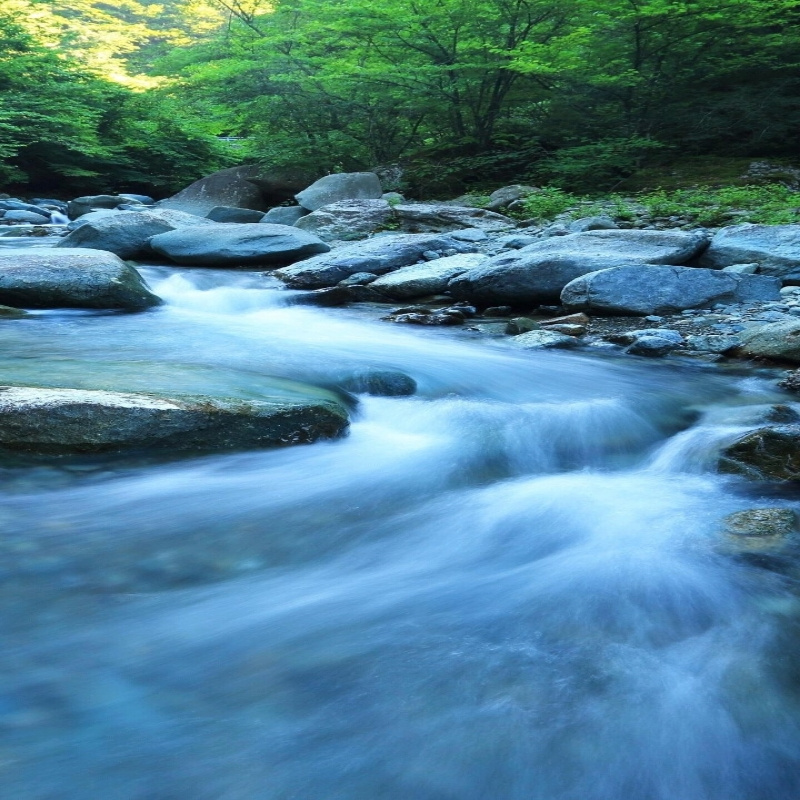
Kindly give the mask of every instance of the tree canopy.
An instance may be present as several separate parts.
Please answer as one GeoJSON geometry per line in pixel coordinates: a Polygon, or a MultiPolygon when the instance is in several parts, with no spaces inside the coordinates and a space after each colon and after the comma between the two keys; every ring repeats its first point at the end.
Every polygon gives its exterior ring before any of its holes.
{"type": "Polygon", "coordinates": [[[580,190],[613,186],[645,158],[680,153],[766,156],[795,155],[800,112],[800,0],[381,0],[128,0],[112,6],[99,0],[8,0],[0,13],[4,56],[0,57],[0,150],[6,159],[5,179],[35,177],[44,168],[71,180],[101,181],[113,174],[165,187],[225,161],[226,152],[213,142],[215,134],[241,138],[242,144],[226,156],[308,168],[321,173],[403,163],[409,190],[434,192],[505,179],[556,182],[580,190]]]}

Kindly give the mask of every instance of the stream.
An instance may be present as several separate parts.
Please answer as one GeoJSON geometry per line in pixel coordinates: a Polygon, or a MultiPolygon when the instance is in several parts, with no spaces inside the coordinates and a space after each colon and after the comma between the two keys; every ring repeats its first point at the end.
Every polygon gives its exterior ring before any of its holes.
{"type": "Polygon", "coordinates": [[[400,369],[419,384],[415,397],[358,397],[346,438],[292,448],[183,457],[148,454],[50,459],[7,455],[0,458],[0,635],[0,796],[15,800],[796,800],[800,795],[800,600],[793,565],[777,571],[724,551],[720,520],[732,512],[760,506],[798,507],[796,495],[713,472],[714,454],[771,404],[788,402],[766,373],[586,352],[519,352],[500,340],[456,329],[420,329],[381,322],[369,308],[325,309],[289,304],[293,293],[260,272],[147,266],[141,272],[165,305],[140,314],[54,310],[0,323],[3,384],[214,392],[256,398],[265,375],[333,387],[357,369],[400,369]]]}

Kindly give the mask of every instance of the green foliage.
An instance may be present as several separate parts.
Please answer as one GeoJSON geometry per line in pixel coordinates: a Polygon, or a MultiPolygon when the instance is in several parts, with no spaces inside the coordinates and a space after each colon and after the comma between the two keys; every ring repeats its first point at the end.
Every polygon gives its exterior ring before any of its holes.
{"type": "Polygon", "coordinates": [[[548,186],[522,199],[522,209],[519,213],[524,216],[543,221],[548,221],[561,214],[573,208],[580,202],[581,198],[558,187],[548,186]]]}

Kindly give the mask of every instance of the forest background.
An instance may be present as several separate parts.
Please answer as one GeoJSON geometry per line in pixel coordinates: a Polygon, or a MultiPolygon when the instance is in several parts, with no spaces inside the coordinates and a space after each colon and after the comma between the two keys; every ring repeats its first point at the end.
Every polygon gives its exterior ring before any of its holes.
{"type": "Polygon", "coordinates": [[[529,182],[588,194],[614,190],[648,165],[663,167],[687,157],[797,159],[800,139],[800,0],[279,0],[69,0],[5,0],[0,9],[0,185],[6,190],[52,192],[62,196],[123,189],[162,196],[211,171],[244,162],[304,170],[314,177],[331,172],[395,167],[396,188],[412,196],[444,196],[509,182],[529,182]]]}

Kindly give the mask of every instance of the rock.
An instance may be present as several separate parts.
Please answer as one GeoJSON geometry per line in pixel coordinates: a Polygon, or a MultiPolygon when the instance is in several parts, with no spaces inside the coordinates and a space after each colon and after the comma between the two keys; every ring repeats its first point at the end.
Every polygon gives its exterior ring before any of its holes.
{"type": "Polygon", "coordinates": [[[439,258],[426,263],[401,268],[379,278],[370,284],[371,288],[392,299],[406,299],[440,293],[446,289],[449,280],[486,260],[486,255],[471,253],[439,258]]]}
{"type": "Polygon", "coordinates": [[[737,351],[737,355],[772,359],[800,363],[800,320],[790,320],[788,321],[753,327],[740,333],[741,344],[737,351]]]}
{"type": "Polygon", "coordinates": [[[505,329],[505,333],[514,336],[531,331],[540,329],[541,327],[540,323],[528,317],[516,317],[509,320],[506,324],[505,329]]]}
{"type": "Polygon", "coordinates": [[[159,207],[179,210],[203,216],[217,206],[255,209],[264,211],[292,197],[295,192],[308,182],[308,174],[299,169],[267,169],[257,165],[249,165],[225,169],[196,181],[173,196],[158,203],[159,207]]]}
{"type": "Polygon", "coordinates": [[[540,321],[541,327],[547,327],[558,324],[568,324],[587,325],[591,321],[588,315],[581,313],[575,313],[577,314],[564,315],[543,320],[540,321]]]}
{"type": "Polygon", "coordinates": [[[375,173],[367,172],[343,173],[328,175],[319,179],[302,191],[295,195],[297,202],[303,207],[313,212],[324,206],[344,200],[351,200],[360,199],[365,200],[381,198],[383,193],[379,178],[375,173]]]}
{"type": "Polygon", "coordinates": [[[470,252],[474,247],[458,241],[447,235],[437,234],[420,235],[398,234],[373,239],[337,249],[329,254],[313,257],[293,266],[277,270],[274,274],[292,288],[318,288],[333,286],[353,274],[363,271],[378,275],[417,263],[426,251],[435,251],[441,256],[447,250],[453,250],[457,253],[470,252]]]}
{"type": "Polygon", "coordinates": [[[46,213],[41,204],[32,203],[28,203],[15,199],[11,199],[7,200],[0,200],[0,209],[8,211],[26,211],[35,214],[43,215],[49,218],[49,214],[46,213]]]}
{"type": "Polygon", "coordinates": [[[681,346],[682,342],[676,343],[673,339],[653,334],[638,336],[633,343],[626,348],[625,352],[629,354],[650,357],[658,357],[663,356],[681,346]]]}
{"type": "Polygon", "coordinates": [[[510,306],[491,306],[484,309],[483,316],[488,317],[509,317],[513,312],[513,308],[510,306]]]}
{"type": "Polygon", "coordinates": [[[296,228],[313,233],[326,241],[345,239],[363,238],[383,228],[395,220],[394,209],[384,200],[378,199],[370,200],[345,200],[329,204],[299,219],[294,223],[296,228]]]}
{"type": "Polygon", "coordinates": [[[311,212],[299,206],[282,206],[270,209],[262,218],[259,222],[270,224],[279,224],[293,226],[299,220],[311,212]]]}
{"type": "Polygon", "coordinates": [[[557,299],[567,284],[585,274],[627,263],[650,264],[679,263],[687,261],[704,247],[708,240],[707,232],[618,230],[603,230],[578,233],[541,240],[514,252],[501,253],[483,264],[451,281],[449,288],[454,297],[484,304],[507,303],[517,305],[544,302],[557,299]]]}
{"type": "Polygon", "coordinates": [[[800,425],[796,424],[763,427],[744,435],[723,449],[719,457],[718,468],[721,473],[740,475],[757,481],[795,481],[800,479],[800,425]]]}
{"type": "Polygon", "coordinates": [[[21,309],[10,307],[11,306],[0,305],[0,318],[5,319],[15,319],[29,316],[27,312],[21,309]]]}
{"type": "Polygon", "coordinates": [[[367,369],[357,372],[342,381],[340,385],[344,390],[359,394],[367,394],[375,396],[410,396],[416,392],[417,385],[414,379],[402,372],[391,370],[367,369]]]}
{"type": "Polygon", "coordinates": [[[686,336],[686,344],[689,349],[703,352],[712,353],[723,354],[735,348],[741,344],[741,339],[739,335],[733,334],[698,334],[686,336]]]}
{"type": "Polygon", "coordinates": [[[214,225],[210,221],[198,216],[174,210],[157,208],[134,213],[122,211],[113,211],[95,212],[85,215],[71,231],[54,246],[66,248],[87,248],[111,252],[124,259],[134,259],[146,256],[152,256],[155,252],[150,244],[150,239],[156,235],[189,227],[214,225]]]}
{"type": "Polygon", "coordinates": [[[735,537],[740,544],[747,546],[751,544],[760,547],[769,539],[782,539],[794,533],[797,528],[797,520],[795,512],[791,509],[778,507],[749,509],[733,513],[723,519],[724,531],[727,535],[735,537]]]}
{"type": "Polygon", "coordinates": [[[376,280],[379,277],[373,273],[361,272],[360,273],[356,273],[341,281],[337,285],[342,287],[363,286],[370,284],[376,280]]]}
{"type": "Polygon", "coordinates": [[[22,249],[5,249],[0,252],[0,303],[29,308],[85,308],[141,310],[158,304],[162,301],[150,292],[138,272],[113,254],[90,249],[26,248],[22,249]]]}
{"type": "Polygon", "coordinates": [[[641,264],[601,270],[584,275],[570,282],[561,293],[562,305],[571,310],[589,309],[595,312],[638,315],[672,313],[684,309],[708,306],[716,302],[751,302],[756,299],[771,300],[779,298],[779,280],[765,276],[740,275],[713,270],[672,266],[656,266],[641,264]]]}
{"type": "Polygon", "coordinates": [[[382,319],[392,322],[428,326],[450,326],[463,324],[467,316],[473,316],[475,312],[473,308],[454,307],[440,309],[436,311],[422,307],[396,310],[382,319]]]}
{"type": "Polygon", "coordinates": [[[72,221],[94,210],[101,209],[115,209],[120,203],[124,202],[118,195],[96,195],[94,196],[84,196],[76,198],[68,203],[67,214],[72,221]]]}
{"type": "Polygon", "coordinates": [[[509,185],[511,186],[501,187],[490,194],[488,203],[485,208],[490,211],[498,211],[508,207],[512,203],[530,195],[537,191],[536,187],[525,185],[509,185]]]}
{"type": "Polygon", "coordinates": [[[587,330],[586,326],[566,323],[557,323],[544,327],[542,325],[542,329],[552,331],[566,335],[576,337],[580,337],[586,334],[587,330]]]}
{"type": "Polygon", "coordinates": [[[574,337],[552,331],[540,330],[533,330],[528,332],[513,336],[508,339],[509,343],[516,347],[523,349],[537,349],[568,348],[576,346],[578,343],[574,337]]]}
{"type": "Polygon", "coordinates": [[[339,307],[347,304],[355,299],[348,287],[336,286],[335,287],[306,291],[301,291],[294,294],[287,299],[288,305],[308,305],[322,307],[339,307]]]}
{"type": "Polygon", "coordinates": [[[46,224],[50,222],[50,216],[43,209],[36,213],[26,210],[8,210],[3,215],[3,220],[7,222],[17,223],[40,224],[46,224]]]}
{"type": "Polygon", "coordinates": [[[765,225],[748,223],[720,229],[714,236],[708,248],[698,260],[699,266],[717,269],[736,264],[747,263],[757,263],[761,274],[783,277],[795,273],[800,273],[800,224],[776,225],[765,225]]]}
{"type": "Polygon", "coordinates": [[[569,231],[575,233],[597,230],[606,230],[619,229],[616,223],[611,217],[604,215],[576,219],[567,226],[569,231]]]}
{"type": "Polygon", "coordinates": [[[314,235],[289,226],[258,223],[231,225],[220,223],[210,223],[189,229],[183,228],[154,236],[150,241],[150,246],[158,253],[181,265],[211,266],[286,265],[313,255],[328,252],[331,248],[314,235]]]}
{"type": "Polygon", "coordinates": [[[166,398],[151,395],[78,389],[50,389],[6,386],[0,388],[0,449],[51,454],[121,451],[156,448],[176,451],[259,448],[309,442],[341,435],[348,425],[347,412],[336,402],[279,399],[239,400],[193,396],[166,398]]]}
{"type": "Polygon", "coordinates": [[[736,264],[724,267],[723,266],[723,271],[727,272],[731,272],[739,274],[755,274],[758,270],[758,264],[752,263],[746,264],[736,264]]]}
{"type": "Polygon", "coordinates": [[[222,206],[216,206],[209,211],[205,216],[205,218],[214,222],[223,223],[256,223],[261,222],[264,216],[264,211],[245,208],[222,206]]]}
{"type": "Polygon", "coordinates": [[[451,236],[459,241],[475,243],[479,243],[487,241],[489,237],[485,230],[478,228],[465,228],[463,229],[455,230],[450,232],[451,236]]]}
{"type": "Polygon", "coordinates": [[[395,191],[389,192],[384,192],[380,198],[393,205],[405,202],[406,198],[402,194],[395,191]]]}
{"type": "Polygon", "coordinates": [[[800,393],[800,369],[787,372],[782,380],[778,382],[778,386],[786,390],[796,394],[800,393]]]}
{"type": "Polygon", "coordinates": [[[65,227],[67,231],[71,231],[88,223],[93,222],[103,217],[110,216],[117,216],[120,212],[115,209],[98,209],[86,213],[80,217],[67,223],[65,227]]]}
{"type": "Polygon", "coordinates": [[[139,194],[125,193],[121,193],[119,196],[120,198],[127,199],[140,204],[151,206],[155,204],[155,200],[149,196],[139,194]]]}
{"type": "Polygon", "coordinates": [[[514,221],[500,214],[481,208],[464,207],[425,203],[403,204],[394,206],[393,210],[403,230],[411,233],[444,232],[467,228],[477,228],[484,231],[500,231],[515,227],[514,221]]]}

